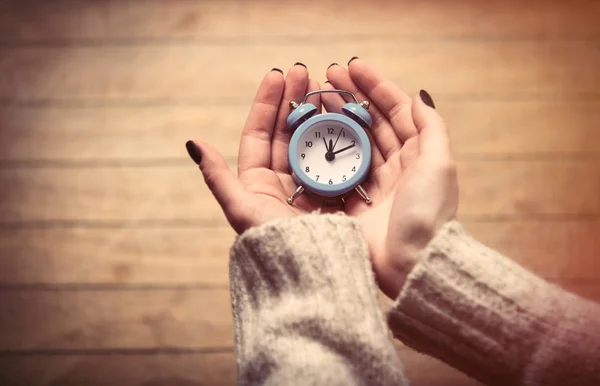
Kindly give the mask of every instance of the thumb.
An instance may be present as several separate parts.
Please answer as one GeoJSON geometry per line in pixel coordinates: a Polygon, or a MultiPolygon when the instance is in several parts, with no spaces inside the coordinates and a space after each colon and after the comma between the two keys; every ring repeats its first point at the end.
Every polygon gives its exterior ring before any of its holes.
{"type": "Polygon", "coordinates": [[[448,133],[444,122],[440,115],[436,112],[434,103],[431,97],[425,90],[421,90],[418,96],[415,97],[412,106],[412,116],[419,135],[419,139],[420,153],[423,158],[431,160],[447,160],[451,159],[450,144],[448,133]]]}
{"type": "Polygon", "coordinates": [[[241,194],[246,188],[239,179],[229,168],[224,158],[215,147],[203,141],[187,141],[186,148],[190,156],[199,166],[207,185],[218,202],[228,216],[241,194]]]}

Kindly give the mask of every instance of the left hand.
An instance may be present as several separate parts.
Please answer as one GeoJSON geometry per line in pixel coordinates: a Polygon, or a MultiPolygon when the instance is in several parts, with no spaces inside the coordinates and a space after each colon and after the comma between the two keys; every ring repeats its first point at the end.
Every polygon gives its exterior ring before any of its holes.
{"type": "MultiPolygon", "coordinates": [[[[289,104],[290,100],[299,101],[309,92],[319,89],[319,83],[309,78],[308,71],[301,65],[294,65],[289,71],[285,80],[280,70],[271,70],[264,78],[260,85],[243,130],[239,148],[237,177],[229,168],[224,158],[215,148],[205,141],[189,141],[186,146],[190,155],[199,165],[206,183],[223,210],[229,222],[239,235],[247,229],[278,218],[294,216],[311,212],[321,207],[320,202],[306,195],[299,197],[292,207],[285,201],[297,187],[288,170],[288,145],[292,132],[287,126],[286,120],[291,110],[289,104]]],[[[320,96],[316,95],[309,100],[317,106],[321,106],[320,96]]],[[[332,206],[328,211],[341,210],[332,206]]]]}

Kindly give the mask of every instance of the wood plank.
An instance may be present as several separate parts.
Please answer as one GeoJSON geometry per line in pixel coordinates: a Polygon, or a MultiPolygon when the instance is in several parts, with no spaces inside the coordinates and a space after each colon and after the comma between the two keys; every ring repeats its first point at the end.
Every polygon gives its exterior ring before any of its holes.
{"type": "MultiPolygon", "coordinates": [[[[184,351],[226,349],[233,347],[233,326],[228,289],[184,289],[93,291],[51,290],[17,290],[0,292],[0,333],[0,350],[9,355],[12,350],[16,353],[70,350],[154,350],[162,348],[184,351]]],[[[569,290],[596,301],[600,300],[600,282],[564,283],[569,290]]]]}
{"type": "Polygon", "coordinates": [[[600,11],[600,6],[595,1],[571,1],[567,2],[534,0],[523,3],[515,0],[499,2],[481,2],[474,0],[462,0],[449,2],[442,0],[422,2],[374,0],[369,2],[334,0],[307,0],[300,3],[280,3],[276,5],[270,0],[246,2],[241,7],[239,2],[214,0],[201,2],[182,0],[170,1],[167,8],[160,0],[144,1],[93,1],[61,0],[50,3],[22,0],[0,2],[0,36],[9,41],[67,39],[72,40],[112,38],[162,39],[195,38],[207,39],[250,38],[272,39],[278,37],[313,38],[318,34],[342,39],[356,36],[387,35],[424,38],[455,37],[495,38],[516,37],[530,38],[585,37],[600,35],[600,28],[595,17],[600,11]]]}
{"type": "Polygon", "coordinates": [[[600,286],[597,281],[580,281],[582,282],[575,281],[571,282],[567,281],[553,280],[552,282],[557,285],[569,292],[576,294],[584,298],[591,300],[595,302],[600,302],[600,286]]]}
{"type": "Polygon", "coordinates": [[[600,241],[597,237],[600,231],[600,221],[555,221],[551,222],[525,221],[520,220],[501,223],[495,222],[480,222],[467,220],[462,223],[469,233],[478,240],[493,249],[497,250],[538,275],[548,278],[555,278],[579,280],[600,278],[600,241]]]}
{"type": "Polygon", "coordinates": [[[144,228],[131,227],[98,229],[80,228],[28,229],[0,230],[0,285],[28,285],[47,284],[66,285],[88,284],[185,285],[228,286],[228,271],[229,249],[235,239],[235,232],[229,228],[174,228],[170,227],[144,228]]]}
{"type": "MultiPolygon", "coordinates": [[[[246,119],[249,107],[245,105],[217,105],[213,106],[116,106],[103,108],[97,107],[0,107],[0,120],[2,124],[0,143],[10,143],[10,146],[3,146],[0,160],[22,161],[34,159],[97,162],[104,160],[146,160],[184,156],[183,144],[190,138],[203,138],[209,140],[228,157],[236,157],[240,133],[246,119]]],[[[600,118],[600,102],[548,101],[465,101],[436,98],[437,108],[448,124],[455,154],[459,157],[472,154],[504,156],[508,155],[533,157],[538,154],[573,152],[600,152],[600,141],[594,140],[600,118]]]]}
{"type": "MultiPolygon", "coordinates": [[[[11,186],[0,192],[0,218],[4,224],[18,222],[65,220],[72,221],[124,221],[131,226],[154,220],[198,220],[205,224],[224,224],[224,216],[205,185],[200,173],[190,160],[182,164],[153,167],[89,167],[8,168],[0,169],[0,186],[11,186]]],[[[462,161],[458,163],[461,199],[460,216],[512,216],[524,218],[534,215],[574,215],[587,216],[600,214],[600,197],[597,193],[600,189],[600,162],[560,161],[514,161],[485,162],[475,161],[462,161]]]]}
{"type": "MultiPolygon", "coordinates": [[[[0,358],[0,383],[13,386],[28,385],[77,385],[100,386],[112,385],[145,386],[196,386],[200,385],[221,386],[236,384],[236,369],[234,357],[231,353],[215,354],[191,354],[125,355],[116,353],[109,355],[55,355],[51,356],[37,355],[6,357],[0,358]]],[[[480,384],[439,361],[410,350],[401,350],[399,354],[407,375],[411,380],[411,385],[420,386],[467,386],[480,384]]]]}
{"type": "MultiPolygon", "coordinates": [[[[225,226],[220,228],[177,228],[169,227],[147,228],[108,228],[100,229],[80,228],[0,229],[0,286],[45,285],[113,285],[117,284],[138,285],[187,285],[228,286],[228,263],[229,249],[234,240],[234,231],[225,226]]],[[[580,280],[598,279],[600,270],[600,242],[597,236],[600,230],[600,221],[569,221],[545,222],[516,220],[505,222],[484,222],[464,221],[465,228],[476,238],[490,247],[498,250],[542,277],[580,280]]]]}
{"type": "Polygon", "coordinates": [[[62,290],[52,291],[0,291],[0,350],[91,350],[135,348],[139,349],[172,348],[212,349],[233,346],[233,333],[229,289],[189,289],[183,288],[162,290],[81,291],[62,290]]]}
{"type": "Polygon", "coordinates": [[[287,68],[300,59],[304,62],[317,80],[323,81],[326,67],[332,62],[344,63],[351,57],[357,55],[369,60],[384,74],[412,94],[424,87],[434,95],[451,95],[471,99],[520,99],[537,98],[550,100],[580,98],[582,94],[597,95],[600,63],[600,51],[594,45],[584,41],[417,41],[396,41],[392,39],[380,39],[372,41],[352,42],[334,42],[327,40],[316,43],[299,40],[293,45],[274,46],[266,43],[221,45],[181,44],[130,46],[58,47],[0,48],[0,98],[6,102],[16,100],[37,101],[42,100],[65,101],[94,99],[104,101],[140,100],[161,103],[185,100],[222,103],[229,100],[250,101],[262,76],[273,67],[287,68]]]}
{"type": "Polygon", "coordinates": [[[236,368],[233,355],[229,353],[219,354],[182,354],[132,355],[115,353],[108,355],[36,355],[5,357],[0,357],[0,384],[16,386],[45,385],[55,385],[68,386],[72,385],[101,386],[116,385],[139,386],[234,386],[236,382],[236,368]]]}

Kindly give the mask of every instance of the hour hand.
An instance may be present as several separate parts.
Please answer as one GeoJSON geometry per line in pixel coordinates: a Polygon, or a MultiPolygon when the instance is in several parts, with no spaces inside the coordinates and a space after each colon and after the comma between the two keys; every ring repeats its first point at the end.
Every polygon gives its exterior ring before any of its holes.
{"type": "Polygon", "coordinates": [[[327,152],[330,152],[330,150],[327,144],[327,142],[324,136],[323,139],[326,149],[327,152]]]}

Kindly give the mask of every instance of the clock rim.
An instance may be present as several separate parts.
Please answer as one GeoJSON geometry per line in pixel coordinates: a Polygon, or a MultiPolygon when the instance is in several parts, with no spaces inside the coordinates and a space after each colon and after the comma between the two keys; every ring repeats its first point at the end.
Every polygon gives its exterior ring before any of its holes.
{"type": "Polygon", "coordinates": [[[337,113],[324,113],[317,116],[313,116],[301,124],[294,132],[290,140],[288,151],[288,159],[292,175],[298,184],[302,186],[309,191],[323,197],[335,197],[342,196],[352,190],[367,179],[372,157],[370,140],[365,130],[356,122],[347,116],[337,113]],[[313,126],[324,121],[334,121],[342,123],[354,130],[361,144],[363,151],[363,161],[355,174],[348,180],[339,184],[327,185],[319,183],[313,180],[306,175],[299,164],[297,147],[299,141],[303,134],[313,126]]]}

